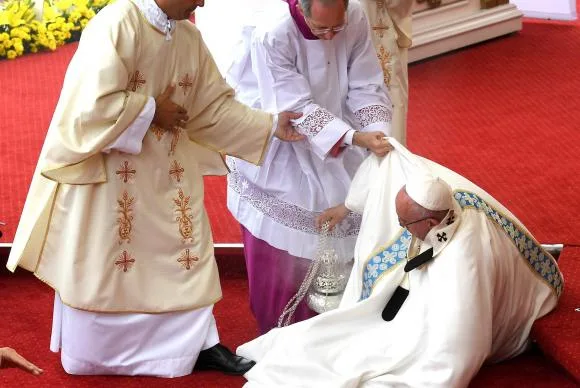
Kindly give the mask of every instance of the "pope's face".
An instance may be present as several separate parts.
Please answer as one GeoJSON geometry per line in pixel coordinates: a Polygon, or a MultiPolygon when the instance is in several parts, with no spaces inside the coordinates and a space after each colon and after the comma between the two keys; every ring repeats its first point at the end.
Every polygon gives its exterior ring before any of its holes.
{"type": "Polygon", "coordinates": [[[406,193],[405,189],[403,187],[398,193],[395,200],[395,206],[400,226],[405,228],[413,235],[423,241],[432,227],[433,227],[433,219],[429,217],[424,217],[417,211],[417,207],[412,200],[406,193]]]}
{"type": "Polygon", "coordinates": [[[158,0],[158,3],[170,19],[177,20],[181,20],[188,19],[197,7],[204,7],[204,0],[164,0],[162,6],[158,0]]]}

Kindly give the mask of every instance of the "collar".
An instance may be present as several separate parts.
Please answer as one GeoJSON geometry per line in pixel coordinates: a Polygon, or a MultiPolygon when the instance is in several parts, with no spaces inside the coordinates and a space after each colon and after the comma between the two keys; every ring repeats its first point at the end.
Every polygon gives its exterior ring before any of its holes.
{"type": "Polygon", "coordinates": [[[303,15],[297,8],[298,0],[285,0],[288,4],[290,13],[296,25],[305,39],[310,40],[320,40],[316,35],[314,35],[308,26],[303,15]]]}
{"type": "Polygon", "coordinates": [[[155,28],[165,34],[167,40],[171,40],[173,31],[175,30],[176,21],[169,18],[157,4],[154,0],[132,0],[135,4],[140,10],[149,23],[155,28]]]}
{"type": "Polygon", "coordinates": [[[437,256],[451,240],[461,220],[462,209],[456,201],[453,201],[453,207],[442,221],[428,232],[422,245],[422,249],[426,249],[433,248],[433,257],[437,256]]]}

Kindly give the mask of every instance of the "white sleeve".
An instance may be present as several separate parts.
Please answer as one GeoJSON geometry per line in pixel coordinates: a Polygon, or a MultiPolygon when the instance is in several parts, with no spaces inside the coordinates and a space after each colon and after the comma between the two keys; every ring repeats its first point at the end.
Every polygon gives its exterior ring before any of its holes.
{"type": "Polygon", "coordinates": [[[344,136],[343,141],[344,145],[352,145],[353,143],[353,138],[354,134],[356,131],[352,129],[348,131],[347,132],[344,136]]]}
{"type": "Polygon", "coordinates": [[[143,139],[152,122],[155,112],[155,101],[153,97],[149,97],[144,107],[137,118],[132,123],[118,138],[101,151],[108,154],[111,150],[115,150],[130,154],[138,154],[141,152],[143,139]]]}
{"type": "Polygon", "coordinates": [[[319,159],[324,159],[335,144],[351,129],[350,125],[335,116],[323,107],[314,103],[309,84],[305,77],[298,73],[294,64],[294,56],[292,47],[285,42],[280,41],[275,38],[267,36],[253,39],[251,50],[252,60],[252,69],[257,79],[261,97],[262,109],[274,113],[285,111],[299,112],[303,114],[301,118],[294,121],[296,127],[299,132],[306,136],[313,152],[319,159]]]}
{"type": "Polygon", "coordinates": [[[393,105],[384,82],[384,76],[371,38],[369,25],[362,8],[353,8],[352,20],[348,21],[356,26],[357,34],[351,39],[354,39],[352,53],[349,59],[349,69],[348,76],[349,88],[347,100],[347,106],[352,113],[361,131],[382,131],[387,136],[391,136],[392,109],[393,105]]]}

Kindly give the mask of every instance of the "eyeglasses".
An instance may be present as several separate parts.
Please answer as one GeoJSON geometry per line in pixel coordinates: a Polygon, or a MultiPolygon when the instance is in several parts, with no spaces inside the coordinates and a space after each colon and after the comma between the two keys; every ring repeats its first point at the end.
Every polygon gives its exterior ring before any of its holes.
{"type": "Polygon", "coordinates": [[[425,217],[414,221],[404,223],[403,224],[399,218],[399,224],[402,228],[406,228],[410,225],[426,220],[432,217],[425,217]]]}
{"type": "Polygon", "coordinates": [[[329,28],[311,28],[311,32],[315,35],[325,35],[331,32],[336,33],[343,31],[346,27],[346,23],[340,26],[329,28]]]}
{"type": "Polygon", "coordinates": [[[346,12],[345,15],[345,23],[339,26],[326,28],[317,28],[312,26],[312,22],[311,19],[305,16],[305,20],[307,23],[311,31],[314,35],[325,35],[331,32],[336,33],[343,31],[346,27],[348,23],[347,16],[346,12]]]}

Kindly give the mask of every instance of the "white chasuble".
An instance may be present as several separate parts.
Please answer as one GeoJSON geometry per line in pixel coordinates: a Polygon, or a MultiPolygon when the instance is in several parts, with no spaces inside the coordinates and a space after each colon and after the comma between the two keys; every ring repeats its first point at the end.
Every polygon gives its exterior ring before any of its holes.
{"type": "Polygon", "coordinates": [[[135,4],[127,0],[119,0],[101,11],[84,30],[78,49],[68,68],[61,95],[39,160],[7,266],[13,271],[17,264],[29,270],[56,290],[65,305],[94,312],[126,312],[157,313],[190,310],[212,305],[222,297],[209,224],[203,205],[203,175],[227,172],[223,159],[228,153],[258,164],[261,160],[271,135],[273,121],[271,115],[248,108],[235,100],[233,90],[225,83],[207,50],[197,29],[188,21],[173,22],[170,35],[155,28],[144,16],[135,4]],[[151,126],[142,141],[141,152],[135,155],[108,149],[139,116],[149,98],[158,96],[171,84],[176,85],[172,100],[185,108],[190,119],[183,127],[167,131],[151,126]]]}
{"type": "MultiPolygon", "coordinates": [[[[300,112],[304,115],[296,121],[298,130],[308,137],[305,141],[289,144],[274,140],[261,167],[255,167],[239,159],[229,158],[228,163],[232,171],[228,181],[228,207],[236,219],[254,236],[295,256],[312,259],[315,254],[319,232],[315,226],[315,218],[322,211],[343,202],[354,173],[368,152],[354,146],[346,146],[337,157],[330,152],[350,130],[381,131],[389,136],[392,106],[383,81],[383,75],[377,59],[370,35],[369,25],[359,4],[354,2],[349,5],[347,13],[348,25],[331,40],[308,39],[303,35],[289,11],[289,6],[285,1],[275,0],[264,6],[243,28],[243,37],[234,54],[235,60],[228,73],[227,80],[235,89],[237,98],[251,106],[273,112],[287,110],[300,112]]],[[[352,213],[332,234],[332,243],[341,258],[351,259],[361,217],[352,213]]]]}
{"type": "Polygon", "coordinates": [[[414,155],[392,139],[396,149],[382,159],[371,156],[364,162],[355,178],[346,203],[349,208],[362,212],[363,218],[355,252],[355,262],[340,308],[284,328],[276,329],[238,348],[237,353],[258,362],[246,375],[248,387],[432,387],[466,387],[484,362],[497,362],[519,355],[529,344],[528,336],[533,322],[553,310],[562,291],[563,279],[554,260],[512,214],[487,193],[457,174],[435,163],[414,155]],[[452,212],[420,242],[399,226],[394,203],[396,194],[405,183],[409,172],[416,168],[423,168],[447,181],[455,191],[452,212]],[[393,320],[384,321],[381,314],[399,284],[409,289],[409,293],[393,320]],[[404,268],[417,253],[433,248],[433,259],[408,273],[404,268]]]}

